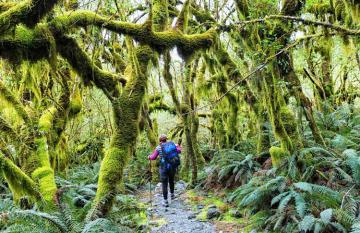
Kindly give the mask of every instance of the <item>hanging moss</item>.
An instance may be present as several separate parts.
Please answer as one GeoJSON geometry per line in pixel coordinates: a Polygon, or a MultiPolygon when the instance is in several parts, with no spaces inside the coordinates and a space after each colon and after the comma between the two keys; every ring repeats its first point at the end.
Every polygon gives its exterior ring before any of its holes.
{"type": "Polygon", "coordinates": [[[9,135],[13,137],[17,137],[17,134],[13,128],[7,123],[5,119],[3,119],[0,115],[0,133],[3,134],[9,135]]]}
{"type": "Polygon", "coordinates": [[[43,113],[39,120],[39,129],[40,131],[49,132],[53,125],[54,117],[57,111],[57,109],[53,106],[46,110],[45,109],[45,113],[43,113]]]}
{"type": "Polygon", "coordinates": [[[74,10],[78,9],[79,5],[78,0],[65,0],[64,3],[65,8],[68,12],[70,10],[74,10]]]}
{"type": "Polygon", "coordinates": [[[240,15],[239,19],[244,19],[248,18],[249,14],[249,9],[248,0],[235,0],[236,8],[238,12],[238,15],[240,15]]]}
{"type": "Polygon", "coordinates": [[[142,25],[116,21],[113,21],[98,15],[94,12],[88,11],[75,11],[55,18],[50,24],[51,30],[57,34],[64,33],[70,28],[69,25],[74,26],[79,26],[83,27],[89,25],[95,25],[121,34],[128,35],[140,43],[149,45],[154,49],[160,52],[162,52],[170,48],[177,46],[183,57],[188,57],[193,54],[196,50],[209,48],[212,44],[216,33],[215,29],[211,29],[206,32],[199,34],[194,34],[190,35],[184,34],[177,30],[171,30],[158,32],[154,32],[148,28],[146,24],[142,24],[142,25]]]}
{"type": "Polygon", "coordinates": [[[57,38],[56,43],[60,53],[70,64],[83,80],[86,85],[92,82],[99,88],[104,91],[104,94],[110,99],[119,95],[118,83],[126,84],[126,80],[111,73],[103,70],[94,65],[92,61],[78,44],[75,40],[69,37],[63,37],[61,38],[57,38]]]}
{"type": "Polygon", "coordinates": [[[190,7],[190,0],[186,0],[183,5],[182,9],[179,14],[176,23],[175,28],[180,31],[184,33],[185,32],[186,32],[188,24],[190,7]]]}
{"type": "Polygon", "coordinates": [[[193,2],[191,5],[191,12],[195,17],[198,22],[203,23],[210,22],[214,23],[215,21],[210,12],[211,11],[207,11],[199,9],[199,6],[197,5],[193,2]]]}
{"type": "Polygon", "coordinates": [[[281,3],[281,14],[286,15],[294,15],[300,11],[303,6],[303,4],[306,2],[299,0],[282,0],[281,3]]]}
{"type": "Polygon", "coordinates": [[[32,197],[34,201],[41,201],[42,197],[35,182],[29,177],[18,167],[9,159],[7,158],[0,152],[0,173],[5,179],[8,183],[11,190],[13,194],[14,201],[19,201],[22,196],[28,195],[32,197]]]}
{"type": "Polygon", "coordinates": [[[59,0],[25,0],[18,3],[13,6],[6,11],[0,14],[0,34],[11,28],[17,24],[22,23],[30,27],[34,27],[40,20],[42,18],[51,10],[58,1],[59,0]]]}
{"type": "Polygon", "coordinates": [[[333,13],[333,9],[330,4],[330,2],[323,2],[321,3],[316,3],[311,5],[307,7],[307,11],[312,13],[316,15],[317,16],[321,16],[326,14],[330,14],[333,13]]]}
{"type": "Polygon", "coordinates": [[[153,0],[152,3],[152,16],[153,14],[152,22],[154,31],[161,31],[165,30],[168,23],[169,14],[168,9],[168,1],[166,0],[153,0]]]}
{"type": "Polygon", "coordinates": [[[2,12],[9,10],[10,8],[15,6],[17,4],[13,2],[3,2],[1,3],[0,4],[0,13],[4,13],[2,12]]]}
{"type": "Polygon", "coordinates": [[[30,123],[30,118],[26,110],[22,104],[17,99],[13,93],[5,87],[5,85],[0,80],[0,98],[3,98],[10,103],[11,103],[12,106],[16,111],[22,118],[26,123],[30,123]]]}
{"type": "Polygon", "coordinates": [[[59,141],[56,146],[55,150],[54,154],[53,152],[55,158],[53,158],[52,164],[52,168],[55,170],[60,171],[64,171],[69,164],[69,154],[67,150],[68,141],[68,137],[64,136],[64,134],[63,133],[60,137],[59,141]]]}
{"type": "Polygon", "coordinates": [[[82,107],[82,97],[80,91],[78,87],[76,87],[74,92],[71,98],[69,106],[69,117],[72,117],[76,115],[81,111],[82,107]]]}

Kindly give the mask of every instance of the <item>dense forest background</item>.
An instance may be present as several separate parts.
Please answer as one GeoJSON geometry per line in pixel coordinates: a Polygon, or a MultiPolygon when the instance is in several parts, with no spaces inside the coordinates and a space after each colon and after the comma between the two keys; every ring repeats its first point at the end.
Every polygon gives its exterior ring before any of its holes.
{"type": "Polygon", "coordinates": [[[188,196],[197,192],[211,194],[214,202],[222,206],[218,219],[239,224],[238,232],[360,232],[360,53],[360,2],[356,0],[174,0],[119,1],[115,0],[1,0],[0,8],[0,231],[6,232],[148,232],[147,205],[138,201],[136,191],[158,181],[157,164],[150,166],[147,157],[158,144],[158,135],[164,133],[183,147],[182,165],[177,178],[188,182],[188,196]],[[229,208],[239,211],[236,218],[228,214],[229,208]]]}

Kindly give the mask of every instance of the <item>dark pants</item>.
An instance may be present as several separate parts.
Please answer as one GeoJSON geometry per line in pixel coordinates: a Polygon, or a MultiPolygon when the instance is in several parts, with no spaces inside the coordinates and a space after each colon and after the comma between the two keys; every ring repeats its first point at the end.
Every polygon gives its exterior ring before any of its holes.
{"type": "Polygon", "coordinates": [[[174,180],[176,172],[176,169],[171,169],[168,171],[166,171],[162,169],[160,169],[160,179],[162,183],[162,185],[163,197],[166,201],[168,197],[168,183],[170,188],[170,193],[173,194],[174,192],[174,180]]]}

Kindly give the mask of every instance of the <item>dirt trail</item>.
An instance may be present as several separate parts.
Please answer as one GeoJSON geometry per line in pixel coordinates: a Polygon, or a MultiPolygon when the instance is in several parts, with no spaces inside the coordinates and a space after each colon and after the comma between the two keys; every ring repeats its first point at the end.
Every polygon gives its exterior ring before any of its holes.
{"type": "MultiPolygon", "coordinates": [[[[177,198],[175,200],[171,201],[168,208],[163,207],[161,203],[162,201],[162,196],[160,192],[161,188],[161,184],[158,184],[153,192],[152,204],[152,208],[150,207],[147,212],[149,222],[150,232],[153,233],[216,233],[214,225],[209,222],[204,222],[200,221],[195,218],[195,212],[192,211],[190,206],[183,201],[184,196],[180,194],[185,193],[186,185],[184,182],[180,181],[175,184],[175,194],[177,194],[177,198]]],[[[149,196],[148,190],[144,197],[140,201],[149,204],[149,196]]]]}

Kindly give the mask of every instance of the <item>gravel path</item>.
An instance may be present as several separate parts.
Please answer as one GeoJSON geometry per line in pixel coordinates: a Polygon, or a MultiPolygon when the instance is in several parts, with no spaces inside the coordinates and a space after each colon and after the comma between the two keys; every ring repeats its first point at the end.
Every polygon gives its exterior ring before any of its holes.
{"type": "MultiPolygon", "coordinates": [[[[150,232],[153,233],[215,233],[215,227],[211,223],[207,222],[202,222],[195,219],[195,214],[188,205],[183,202],[181,195],[177,198],[171,202],[168,208],[163,207],[161,203],[162,201],[162,196],[160,193],[161,188],[161,184],[158,184],[155,189],[155,193],[153,197],[153,203],[152,208],[148,208],[148,213],[149,224],[151,229],[150,232]]],[[[175,194],[178,194],[184,192],[186,188],[186,184],[180,181],[176,183],[175,189],[175,194]]],[[[145,199],[141,201],[149,202],[150,201],[145,199]]]]}

